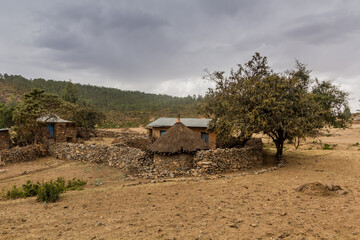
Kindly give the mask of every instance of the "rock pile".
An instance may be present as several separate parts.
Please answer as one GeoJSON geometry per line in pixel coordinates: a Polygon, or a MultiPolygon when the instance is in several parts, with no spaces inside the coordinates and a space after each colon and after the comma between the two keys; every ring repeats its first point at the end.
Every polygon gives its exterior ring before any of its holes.
{"type": "Polygon", "coordinates": [[[131,132],[123,132],[116,137],[112,143],[113,144],[116,146],[127,147],[131,147],[141,149],[142,151],[146,151],[148,150],[151,143],[150,139],[144,134],[142,134],[131,132]]]}
{"type": "Polygon", "coordinates": [[[296,191],[304,193],[308,195],[323,196],[328,196],[336,194],[340,195],[344,195],[348,193],[347,191],[343,190],[340,186],[336,185],[334,185],[331,183],[324,184],[317,182],[313,182],[315,183],[310,183],[304,184],[295,189],[296,191]]]}
{"type": "Polygon", "coordinates": [[[243,148],[237,148],[209,150],[199,151],[194,157],[194,161],[195,169],[200,173],[205,173],[210,174],[229,171],[233,171],[247,169],[255,167],[260,167],[263,163],[262,143],[261,139],[253,139],[243,148]]]}
{"type": "Polygon", "coordinates": [[[128,174],[134,174],[141,171],[147,171],[148,165],[151,165],[151,161],[146,159],[147,155],[146,152],[136,148],[128,147],[106,146],[102,145],[90,144],[59,143],[58,143],[54,143],[49,145],[49,151],[50,155],[54,156],[60,159],[81,161],[84,162],[88,162],[103,163],[113,167],[120,168],[130,173],[128,174]]]}
{"type": "Polygon", "coordinates": [[[38,145],[31,145],[23,147],[17,147],[6,150],[0,151],[1,158],[3,162],[8,163],[31,161],[43,156],[46,156],[47,154],[46,146],[37,144],[38,145]]]}

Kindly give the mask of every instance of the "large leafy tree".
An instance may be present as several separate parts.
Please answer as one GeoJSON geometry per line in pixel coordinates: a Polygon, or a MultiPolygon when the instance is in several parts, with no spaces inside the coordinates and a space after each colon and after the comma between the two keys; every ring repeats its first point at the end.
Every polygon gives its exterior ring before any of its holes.
{"type": "Polygon", "coordinates": [[[270,68],[267,64],[267,59],[256,53],[250,61],[243,65],[239,64],[237,71],[231,70],[230,76],[224,76],[224,72],[217,71],[209,74],[206,78],[216,83],[215,89],[209,89],[205,97],[201,110],[205,114],[212,119],[209,125],[209,129],[216,132],[222,146],[225,147],[244,146],[246,142],[250,139],[253,133],[260,131],[259,126],[256,122],[256,116],[253,115],[254,111],[257,106],[256,96],[254,96],[254,89],[253,85],[260,81],[272,72],[270,68]]]}
{"type": "Polygon", "coordinates": [[[74,85],[70,80],[66,85],[63,91],[62,95],[62,99],[66,101],[74,104],[78,102],[78,90],[76,85],[74,85]]]}
{"type": "Polygon", "coordinates": [[[7,104],[3,103],[0,103],[0,128],[10,128],[14,123],[12,117],[13,119],[13,113],[17,104],[15,100],[13,100],[7,104]]]}
{"type": "Polygon", "coordinates": [[[77,104],[73,112],[73,116],[72,118],[78,127],[82,127],[85,131],[86,137],[90,136],[89,135],[89,130],[95,128],[97,124],[98,125],[106,118],[105,114],[97,110],[96,109],[95,107],[84,102],[77,104]]]}
{"type": "Polygon", "coordinates": [[[41,140],[41,130],[39,125],[37,119],[45,115],[52,116],[56,114],[62,116],[68,116],[69,112],[71,112],[72,107],[56,95],[52,94],[45,93],[44,90],[34,89],[27,93],[23,95],[23,99],[16,107],[13,114],[13,120],[15,124],[15,129],[19,136],[20,142],[24,142],[26,144],[35,143],[41,140]]]}
{"type": "Polygon", "coordinates": [[[347,99],[347,93],[342,91],[330,82],[322,82],[311,79],[309,70],[301,62],[296,63],[295,69],[281,73],[274,73],[267,65],[266,57],[261,57],[257,52],[251,61],[243,66],[238,64],[239,68],[235,73],[232,69],[229,77],[224,77],[224,72],[215,72],[212,76],[216,81],[216,89],[209,89],[206,96],[203,111],[209,116],[214,118],[210,127],[221,135],[234,136],[235,131],[239,137],[238,141],[243,142],[250,138],[253,133],[262,132],[270,137],[275,143],[277,150],[276,157],[280,160],[283,154],[283,148],[285,140],[291,140],[318,135],[320,130],[324,127],[347,127],[350,121],[349,109],[347,99]]]}

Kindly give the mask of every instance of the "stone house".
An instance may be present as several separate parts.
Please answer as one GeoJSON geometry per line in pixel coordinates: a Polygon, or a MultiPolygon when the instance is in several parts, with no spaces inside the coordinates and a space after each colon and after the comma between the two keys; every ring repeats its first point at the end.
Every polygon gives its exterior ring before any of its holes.
{"type": "Polygon", "coordinates": [[[164,170],[171,171],[185,171],[193,168],[193,157],[196,152],[200,150],[205,150],[209,149],[209,145],[202,140],[198,134],[187,127],[179,120],[171,127],[167,129],[165,133],[160,136],[154,143],[150,145],[150,152],[154,153],[154,165],[159,172],[164,170]]]}
{"type": "Polygon", "coordinates": [[[41,126],[41,133],[44,138],[48,139],[52,139],[57,142],[76,142],[77,130],[75,123],[67,120],[65,120],[56,115],[51,115],[47,114],[49,115],[44,115],[44,116],[37,119],[37,121],[41,126]]]}
{"type": "MultiPolygon", "coordinates": [[[[207,131],[207,127],[211,119],[189,118],[181,118],[181,121],[186,127],[190,129],[197,135],[205,142],[209,145],[211,149],[217,149],[217,142],[216,133],[207,131]]],[[[176,123],[177,119],[175,118],[160,118],[147,125],[148,136],[156,140],[161,136],[171,127],[176,123]]]]}
{"type": "Polygon", "coordinates": [[[0,152],[1,150],[5,150],[9,149],[10,145],[10,140],[9,129],[0,129],[0,152]]]}

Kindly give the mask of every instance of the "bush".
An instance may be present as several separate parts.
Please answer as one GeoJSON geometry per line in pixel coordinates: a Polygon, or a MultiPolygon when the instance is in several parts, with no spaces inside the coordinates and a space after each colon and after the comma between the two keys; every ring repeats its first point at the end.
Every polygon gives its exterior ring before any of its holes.
{"type": "Polygon", "coordinates": [[[13,189],[8,190],[6,194],[6,198],[9,199],[14,199],[23,198],[25,197],[24,194],[23,190],[21,188],[17,188],[15,184],[12,188],[13,189]]]}
{"type": "Polygon", "coordinates": [[[57,182],[53,182],[52,179],[49,183],[47,182],[44,183],[39,190],[38,194],[37,195],[37,201],[42,202],[56,202],[60,197],[60,193],[62,193],[64,188],[62,188],[57,182]]]}
{"type": "Polygon", "coordinates": [[[58,200],[60,196],[60,194],[68,190],[82,189],[82,186],[86,185],[87,181],[82,180],[74,178],[72,180],[68,180],[67,185],[64,177],[58,177],[55,181],[51,180],[50,182],[46,182],[41,184],[38,182],[35,184],[29,180],[18,189],[15,184],[11,189],[6,192],[5,198],[10,199],[24,198],[28,197],[37,196],[37,201],[42,202],[54,202],[58,200]]]}
{"type": "Polygon", "coordinates": [[[24,197],[30,197],[35,196],[37,195],[39,190],[41,186],[42,185],[38,182],[35,184],[34,184],[29,180],[26,182],[27,183],[22,185],[22,189],[23,191],[24,197]]]}
{"type": "Polygon", "coordinates": [[[323,149],[326,150],[333,150],[333,148],[328,144],[324,144],[324,145],[323,149]]]}
{"type": "Polygon", "coordinates": [[[84,181],[79,179],[73,178],[72,180],[68,180],[68,183],[66,187],[66,190],[73,190],[82,189],[82,185],[83,186],[87,184],[87,181],[84,181]]]}

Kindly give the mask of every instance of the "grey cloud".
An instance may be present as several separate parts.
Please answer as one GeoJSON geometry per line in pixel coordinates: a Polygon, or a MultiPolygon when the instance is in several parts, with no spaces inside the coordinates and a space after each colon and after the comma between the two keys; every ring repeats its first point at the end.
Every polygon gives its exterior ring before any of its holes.
{"type": "MultiPolygon", "coordinates": [[[[215,0],[173,1],[156,0],[122,1],[111,0],[103,1],[88,0],[60,1],[5,1],[0,10],[0,29],[5,35],[0,40],[0,49],[4,54],[0,58],[1,71],[5,72],[9,69],[19,69],[13,74],[24,74],[28,77],[50,77],[61,80],[72,78],[76,82],[123,87],[145,91],[184,95],[203,92],[209,86],[201,80],[204,69],[228,71],[237,64],[249,60],[254,52],[259,52],[268,57],[270,65],[278,72],[292,67],[296,58],[307,64],[314,72],[314,76],[322,76],[335,79],[348,88],[359,81],[360,50],[358,46],[360,35],[357,24],[360,20],[360,3],[356,0],[340,2],[335,0],[311,1],[280,1],[257,0],[247,1],[229,0],[219,1],[215,0]],[[177,86],[172,87],[175,82],[177,86]]],[[[352,98],[359,98],[360,93],[354,91],[352,98]]]]}

